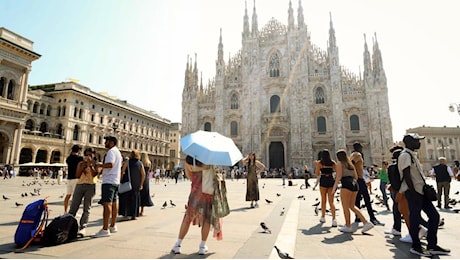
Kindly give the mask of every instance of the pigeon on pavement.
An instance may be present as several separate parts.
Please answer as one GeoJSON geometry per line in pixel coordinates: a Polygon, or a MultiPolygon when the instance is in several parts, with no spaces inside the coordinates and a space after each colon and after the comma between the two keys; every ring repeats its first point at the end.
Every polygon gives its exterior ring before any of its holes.
{"type": "Polygon", "coordinates": [[[271,235],[271,230],[268,228],[264,222],[261,222],[260,225],[264,231],[264,233],[270,233],[271,235]]]}
{"type": "Polygon", "coordinates": [[[275,248],[277,252],[279,257],[282,259],[294,259],[293,257],[289,256],[289,254],[280,250],[275,244],[274,248],[275,248]]]}
{"type": "Polygon", "coordinates": [[[269,204],[273,203],[273,201],[266,199],[265,200],[267,204],[269,204]]]}

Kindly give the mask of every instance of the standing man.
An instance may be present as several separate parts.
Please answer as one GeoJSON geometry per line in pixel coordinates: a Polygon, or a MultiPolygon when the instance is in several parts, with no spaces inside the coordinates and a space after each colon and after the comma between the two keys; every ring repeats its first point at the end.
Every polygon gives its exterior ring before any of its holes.
{"type": "Polygon", "coordinates": [[[412,247],[410,250],[411,253],[422,256],[443,255],[450,253],[450,249],[445,249],[438,246],[437,235],[438,227],[440,216],[433,204],[433,203],[424,197],[423,187],[425,183],[422,173],[420,162],[415,155],[414,151],[420,148],[420,140],[426,138],[415,133],[411,133],[404,136],[403,141],[406,148],[401,153],[398,158],[398,168],[403,180],[399,192],[404,193],[407,199],[409,207],[409,220],[410,218],[409,230],[412,240],[412,247]],[[419,226],[421,223],[421,213],[422,209],[428,217],[428,226],[427,240],[428,244],[426,249],[422,247],[418,234],[419,232],[419,226]]]}
{"type": "Polygon", "coordinates": [[[69,201],[72,195],[76,185],[77,181],[76,173],[79,162],[83,161],[83,157],[80,154],[80,153],[82,149],[79,145],[76,144],[72,146],[71,150],[71,154],[67,157],[66,162],[68,166],[67,185],[67,191],[66,195],[64,199],[64,212],[67,213],[68,211],[69,205],[69,201]]]}
{"type": "MultiPolygon", "coordinates": [[[[350,154],[350,159],[354,165],[358,176],[357,182],[359,187],[358,194],[356,198],[355,205],[359,208],[361,208],[360,204],[361,198],[363,198],[368,212],[371,223],[375,225],[385,225],[376,219],[370,200],[370,198],[366,183],[364,179],[364,166],[363,155],[362,151],[363,147],[359,142],[354,142],[353,147],[354,151],[350,154]]],[[[356,217],[355,222],[359,221],[359,217],[356,217]]]]}
{"type": "Polygon", "coordinates": [[[447,165],[447,159],[444,157],[439,157],[439,161],[440,163],[432,168],[430,173],[436,177],[437,189],[438,193],[437,196],[437,207],[441,209],[441,197],[444,192],[444,209],[449,209],[453,208],[449,205],[450,181],[454,176],[454,174],[451,167],[447,165]]]}
{"type": "Polygon", "coordinates": [[[102,169],[101,201],[100,202],[103,206],[103,228],[92,236],[95,238],[100,237],[107,237],[111,235],[111,233],[116,233],[118,230],[116,226],[116,221],[118,212],[117,199],[118,189],[120,182],[122,162],[122,156],[117,146],[117,138],[113,136],[105,136],[105,147],[109,149],[104,159],[104,163],[100,166],[102,169]],[[111,218],[110,228],[109,226],[109,218],[111,218]]]}

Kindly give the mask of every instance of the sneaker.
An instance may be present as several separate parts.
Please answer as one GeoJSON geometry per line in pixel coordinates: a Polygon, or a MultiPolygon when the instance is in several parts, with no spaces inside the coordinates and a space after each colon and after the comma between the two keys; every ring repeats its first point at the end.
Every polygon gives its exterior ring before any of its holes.
{"type": "Polygon", "coordinates": [[[422,226],[421,226],[419,230],[419,235],[418,233],[419,239],[425,238],[427,234],[428,230],[426,227],[422,226]]]}
{"type": "Polygon", "coordinates": [[[395,229],[390,229],[392,230],[387,230],[383,232],[386,234],[391,234],[396,236],[400,236],[401,234],[401,232],[395,229]]]}
{"type": "Polygon", "coordinates": [[[91,236],[94,238],[105,237],[109,237],[111,234],[109,230],[106,230],[102,229],[100,230],[96,233],[93,235],[91,236]]]}
{"type": "Polygon", "coordinates": [[[348,227],[345,225],[342,226],[337,229],[341,232],[346,233],[352,233],[354,232],[352,227],[350,227],[352,226],[348,227]]]}
{"type": "Polygon", "coordinates": [[[83,237],[86,235],[86,228],[84,227],[80,229],[77,234],[83,237]]]}
{"type": "Polygon", "coordinates": [[[336,219],[333,219],[332,222],[332,227],[337,227],[337,223],[336,219]]]}
{"type": "Polygon", "coordinates": [[[110,233],[117,233],[118,231],[118,229],[116,225],[112,227],[109,227],[110,233]]]}
{"type": "Polygon", "coordinates": [[[326,221],[324,217],[321,217],[320,220],[321,223],[325,223],[326,221]]]}
{"type": "Polygon", "coordinates": [[[198,253],[199,255],[203,255],[208,251],[208,247],[206,246],[200,246],[199,249],[198,253]]]}
{"type": "Polygon", "coordinates": [[[424,256],[428,257],[432,256],[430,252],[427,250],[421,247],[419,248],[411,248],[410,251],[412,253],[420,256],[424,256]]]}
{"type": "Polygon", "coordinates": [[[367,222],[364,224],[362,229],[362,233],[364,233],[368,231],[373,228],[374,228],[374,224],[368,221],[369,222],[367,222]]]}
{"type": "Polygon", "coordinates": [[[257,202],[254,204],[255,209],[256,208],[260,207],[259,206],[257,202]]]}
{"type": "Polygon", "coordinates": [[[374,219],[372,221],[371,219],[371,223],[374,225],[378,225],[383,226],[385,225],[385,223],[378,221],[380,220],[374,219]]]}
{"type": "Polygon", "coordinates": [[[413,242],[411,237],[410,234],[408,234],[405,236],[400,238],[399,240],[402,242],[407,243],[411,243],[413,242]]]}
{"type": "Polygon", "coordinates": [[[436,245],[436,246],[429,248],[428,249],[429,252],[434,255],[446,255],[450,253],[451,251],[450,249],[446,249],[439,247],[441,246],[436,245]]]}
{"type": "Polygon", "coordinates": [[[355,222],[351,224],[352,231],[355,232],[358,230],[359,224],[358,222],[355,222]]]}
{"type": "Polygon", "coordinates": [[[171,250],[172,253],[176,254],[180,254],[181,252],[181,245],[177,245],[177,243],[171,250]]]}

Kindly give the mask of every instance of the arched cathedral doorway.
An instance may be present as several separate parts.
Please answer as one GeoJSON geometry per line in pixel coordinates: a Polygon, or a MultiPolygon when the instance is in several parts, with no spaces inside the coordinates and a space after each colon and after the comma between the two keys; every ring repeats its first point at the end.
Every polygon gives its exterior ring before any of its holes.
{"type": "Polygon", "coordinates": [[[285,167],[284,154],[284,145],[280,142],[271,142],[269,146],[269,168],[274,169],[272,168],[276,168],[278,169],[284,167],[285,167]]]}

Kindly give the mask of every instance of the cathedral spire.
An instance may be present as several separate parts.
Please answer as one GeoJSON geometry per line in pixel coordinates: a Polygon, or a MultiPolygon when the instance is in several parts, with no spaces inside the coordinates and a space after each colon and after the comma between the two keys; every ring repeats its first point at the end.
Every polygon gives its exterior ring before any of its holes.
{"type": "Polygon", "coordinates": [[[329,48],[333,48],[337,47],[336,44],[335,29],[334,31],[333,25],[331,11],[330,14],[330,21],[329,38],[329,48]]]}
{"type": "Polygon", "coordinates": [[[254,1],[253,13],[252,18],[252,36],[257,37],[258,33],[258,28],[257,17],[255,4],[255,0],[254,1]]]}
{"type": "Polygon", "coordinates": [[[194,86],[197,87],[198,85],[198,74],[197,59],[197,53],[195,53],[195,60],[193,72],[194,82],[194,86]]]}
{"type": "Polygon", "coordinates": [[[372,69],[371,64],[370,54],[369,52],[367,43],[366,38],[366,34],[364,34],[364,51],[363,55],[364,63],[364,71],[363,76],[366,77],[366,76],[371,74],[372,69]]]}
{"type": "Polygon", "coordinates": [[[289,1],[288,18],[288,31],[290,31],[294,30],[294,20],[292,4],[291,0],[289,1]]]}
{"type": "Polygon", "coordinates": [[[299,0],[298,15],[298,28],[301,29],[305,27],[304,18],[303,9],[301,4],[301,0],[299,0]]]}
{"type": "Polygon", "coordinates": [[[374,33],[374,37],[373,52],[372,59],[374,74],[375,75],[381,80],[386,81],[386,78],[385,73],[383,67],[383,62],[381,52],[378,44],[377,37],[376,33],[374,33]]]}
{"type": "Polygon", "coordinates": [[[218,48],[218,64],[222,64],[224,63],[223,56],[223,51],[222,34],[222,28],[220,28],[220,34],[218,48]]]}
{"type": "Polygon", "coordinates": [[[190,84],[189,86],[189,80],[190,82],[189,77],[190,73],[189,68],[189,55],[187,55],[187,61],[185,73],[185,77],[184,81],[185,81],[184,85],[185,85],[184,89],[185,89],[189,88],[190,84]]]}
{"type": "Polygon", "coordinates": [[[243,38],[244,38],[248,37],[250,33],[249,28],[249,20],[247,8],[247,1],[245,1],[245,13],[244,17],[243,32],[243,38]]]}

